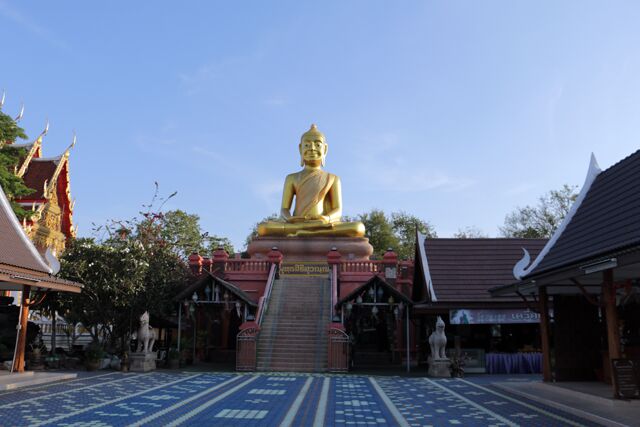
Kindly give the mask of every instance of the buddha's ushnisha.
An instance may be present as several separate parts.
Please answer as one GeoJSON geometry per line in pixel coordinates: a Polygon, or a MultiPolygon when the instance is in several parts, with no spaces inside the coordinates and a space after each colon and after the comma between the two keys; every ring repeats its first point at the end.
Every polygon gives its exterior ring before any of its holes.
{"type": "Polygon", "coordinates": [[[283,192],[280,216],[277,220],[261,223],[258,227],[258,235],[263,236],[275,235],[280,236],[334,236],[363,237],[365,230],[364,225],[360,222],[341,222],[342,211],[341,186],[339,177],[322,170],[328,149],[324,134],[317,129],[316,125],[312,124],[310,129],[302,135],[299,147],[302,170],[288,175],[285,180],[283,192]],[[295,198],[295,206],[292,214],[291,209],[295,198]]]}

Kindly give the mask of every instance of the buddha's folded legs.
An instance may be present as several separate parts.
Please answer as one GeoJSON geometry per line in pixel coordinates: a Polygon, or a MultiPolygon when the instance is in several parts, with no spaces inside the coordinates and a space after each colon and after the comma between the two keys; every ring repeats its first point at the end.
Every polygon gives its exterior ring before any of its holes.
{"type": "Polygon", "coordinates": [[[258,225],[258,234],[261,236],[267,236],[271,235],[280,236],[334,236],[357,237],[363,237],[365,229],[361,222],[342,222],[327,224],[291,223],[272,221],[268,221],[258,225]]]}

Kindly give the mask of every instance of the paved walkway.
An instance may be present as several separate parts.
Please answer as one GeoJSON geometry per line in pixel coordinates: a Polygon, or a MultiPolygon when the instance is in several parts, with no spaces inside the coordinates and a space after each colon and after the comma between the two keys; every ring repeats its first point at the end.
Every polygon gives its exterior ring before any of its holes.
{"type": "MultiPolygon", "coordinates": [[[[378,426],[584,426],[601,425],[569,413],[526,398],[494,386],[491,376],[481,376],[462,379],[438,380],[416,377],[334,375],[203,373],[157,371],[146,374],[102,373],[59,383],[0,393],[0,425],[7,426],[130,426],[150,425],[159,426],[194,425],[205,426],[314,426],[318,425],[345,426],[357,425],[378,426]]],[[[531,377],[502,377],[492,379],[501,382],[517,382],[537,380],[531,377]]]]}

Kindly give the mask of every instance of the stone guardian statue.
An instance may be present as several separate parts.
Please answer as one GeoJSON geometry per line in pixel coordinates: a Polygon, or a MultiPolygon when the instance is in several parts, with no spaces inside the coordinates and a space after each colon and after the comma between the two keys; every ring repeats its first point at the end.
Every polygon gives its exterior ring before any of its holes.
{"type": "Polygon", "coordinates": [[[446,347],[447,339],[444,331],[445,329],[445,324],[441,317],[438,316],[435,330],[429,337],[429,342],[431,353],[428,360],[429,366],[428,375],[434,377],[451,377],[450,366],[451,364],[446,355],[446,347]]]}

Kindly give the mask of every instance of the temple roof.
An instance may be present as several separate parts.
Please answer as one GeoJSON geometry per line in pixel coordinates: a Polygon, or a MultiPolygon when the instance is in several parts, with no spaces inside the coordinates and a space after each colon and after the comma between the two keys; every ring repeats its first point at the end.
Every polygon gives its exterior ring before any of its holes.
{"type": "Polygon", "coordinates": [[[553,241],[539,259],[535,261],[522,278],[527,279],[542,273],[565,266],[588,261],[619,251],[640,246],[640,149],[603,172],[596,171],[595,179],[586,187],[584,197],[576,202],[575,212],[559,230],[553,241]]]}
{"type": "Polygon", "coordinates": [[[0,187],[0,264],[15,266],[44,273],[51,273],[51,269],[42,258],[37,250],[23,230],[19,221],[15,215],[7,198],[2,189],[0,187]]]}
{"type": "Polygon", "coordinates": [[[513,266],[522,256],[524,247],[531,254],[535,256],[540,252],[546,243],[548,239],[498,238],[473,238],[467,239],[449,238],[424,239],[424,248],[431,281],[437,302],[470,301],[476,302],[487,301],[495,302],[496,298],[491,297],[488,290],[496,286],[513,282],[513,266]]]}
{"type": "Polygon", "coordinates": [[[23,177],[26,186],[37,191],[21,199],[22,200],[40,200],[46,198],[44,193],[45,189],[45,183],[50,184],[58,166],[60,159],[33,159],[30,163],[23,177]]]}
{"type": "Polygon", "coordinates": [[[207,271],[202,276],[193,283],[185,288],[174,297],[174,301],[181,301],[186,298],[190,298],[193,293],[205,287],[212,281],[218,284],[229,291],[239,299],[248,305],[255,308],[257,305],[249,295],[237,286],[218,277],[207,271]]]}
{"type": "MultiPolygon", "coordinates": [[[[382,287],[387,294],[394,296],[395,302],[402,302],[408,305],[413,305],[413,301],[397,290],[385,280],[381,276],[375,275],[366,282],[360,285],[338,301],[335,306],[337,308],[350,301],[355,299],[369,288],[373,286],[377,286],[382,287]]],[[[383,304],[385,301],[381,301],[383,304]]]]}
{"type": "Polygon", "coordinates": [[[14,289],[14,285],[20,287],[26,284],[42,288],[79,292],[82,285],[61,279],[51,275],[52,269],[45,261],[25,233],[13,211],[4,191],[0,187],[0,289],[14,289]]]}

